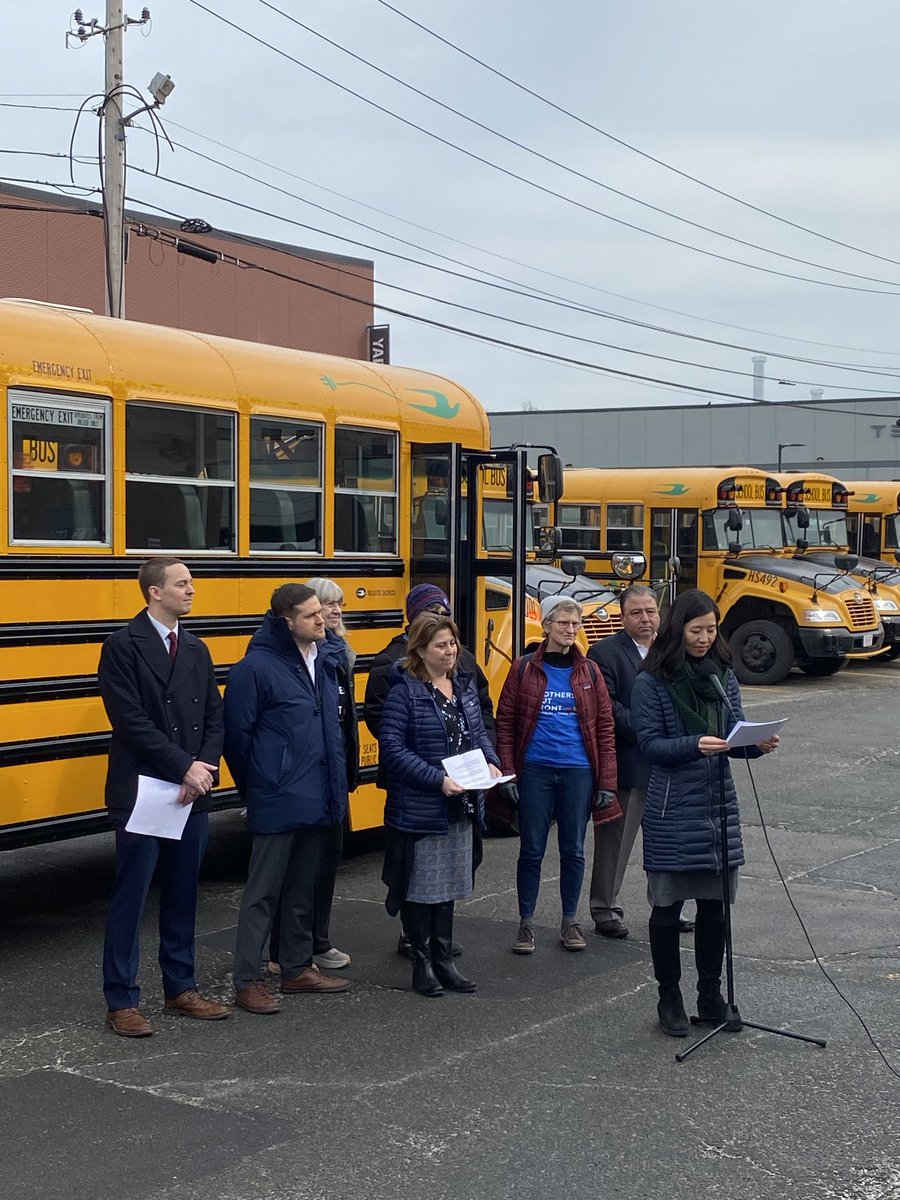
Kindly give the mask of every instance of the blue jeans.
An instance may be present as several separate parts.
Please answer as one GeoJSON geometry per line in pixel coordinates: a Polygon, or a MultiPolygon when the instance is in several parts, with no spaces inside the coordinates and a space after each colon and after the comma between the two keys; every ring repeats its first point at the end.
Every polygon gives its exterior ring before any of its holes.
{"type": "Polygon", "coordinates": [[[577,913],[585,869],[584,844],[587,825],[591,814],[595,792],[593,772],[590,768],[559,767],[525,762],[518,781],[519,803],[520,851],[517,866],[517,887],[520,918],[527,921],[534,915],[539,891],[542,865],[552,820],[556,820],[561,869],[560,890],[563,918],[574,919],[577,913]]]}

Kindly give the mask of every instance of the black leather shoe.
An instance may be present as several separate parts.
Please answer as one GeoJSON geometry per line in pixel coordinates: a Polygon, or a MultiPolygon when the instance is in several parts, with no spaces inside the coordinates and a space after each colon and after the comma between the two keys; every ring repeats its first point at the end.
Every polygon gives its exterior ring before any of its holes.
{"type": "Polygon", "coordinates": [[[689,1030],[689,1023],[680,992],[677,988],[660,998],[657,1007],[660,1027],[667,1035],[675,1037],[687,1037],[689,1030]]]}
{"type": "Polygon", "coordinates": [[[596,933],[604,937],[614,939],[622,939],[628,937],[629,933],[628,928],[622,920],[618,918],[612,919],[595,923],[595,929],[596,933]]]}

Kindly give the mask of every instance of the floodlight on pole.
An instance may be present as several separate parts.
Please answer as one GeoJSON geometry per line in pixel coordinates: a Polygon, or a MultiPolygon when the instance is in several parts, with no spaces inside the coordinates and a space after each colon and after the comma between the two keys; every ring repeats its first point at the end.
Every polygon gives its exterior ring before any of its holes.
{"type": "Polygon", "coordinates": [[[777,468],[778,473],[782,472],[782,464],[783,450],[788,448],[801,447],[805,447],[806,443],[778,443],[777,468]]]}

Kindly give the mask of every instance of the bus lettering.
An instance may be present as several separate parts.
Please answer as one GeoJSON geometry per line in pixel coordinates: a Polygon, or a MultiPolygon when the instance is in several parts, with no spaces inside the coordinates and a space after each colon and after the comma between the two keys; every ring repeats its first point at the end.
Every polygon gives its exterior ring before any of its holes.
{"type": "Polygon", "coordinates": [[[749,570],[747,574],[747,578],[749,582],[768,587],[776,587],[778,584],[778,577],[772,574],[755,570],[749,570]]]}
{"type": "Polygon", "coordinates": [[[58,469],[59,451],[59,444],[56,442],[27,438],[22,440],[22,466],[27,469],[48,470],[52,471],[58,469]]]}

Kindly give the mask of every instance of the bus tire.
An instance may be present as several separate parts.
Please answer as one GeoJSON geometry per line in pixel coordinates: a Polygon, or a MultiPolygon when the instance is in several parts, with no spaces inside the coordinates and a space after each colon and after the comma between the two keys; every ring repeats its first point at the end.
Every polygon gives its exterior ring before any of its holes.
{"type": "Polygon", "coordinates": [[[891,661],[895,660],[900,654],[900,642],[894,642],[889,647],[883,656],[886,660],[891,661]]]}
{"type": "Polygon", "coordinates": [[[790,636],[780,625],[768,620],[754,620],[741,625],[727,636],[733,655],[733,671],[741,684],[771,685],[779,683],[787,676],[794,662],[794,649],[790,636]]]}
{"type": "Polygon", "coordinates": [[[813,659],[797,664],[805,674],[816,677],[826,677],[836,673],[846,666],[849,659],[845,656],[840,658],[813,659]]]}

